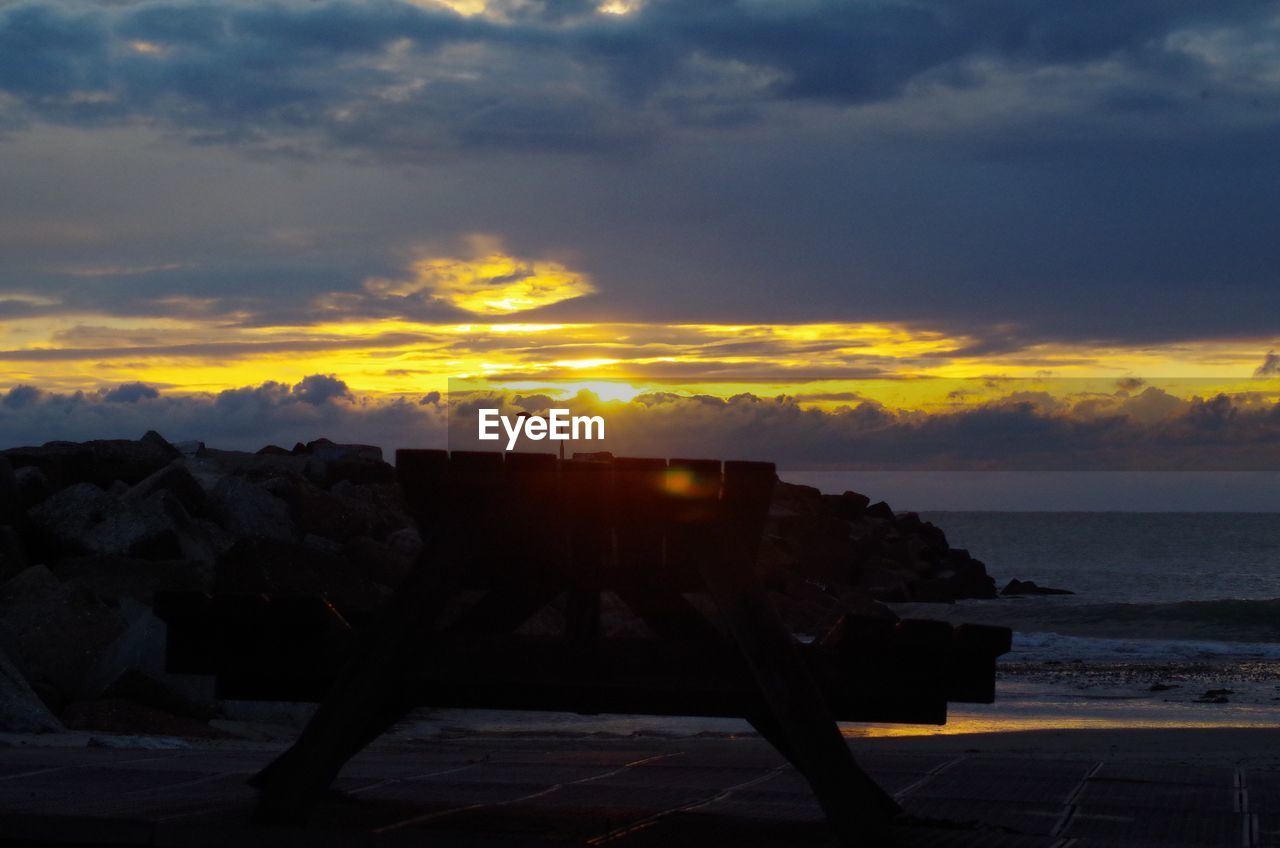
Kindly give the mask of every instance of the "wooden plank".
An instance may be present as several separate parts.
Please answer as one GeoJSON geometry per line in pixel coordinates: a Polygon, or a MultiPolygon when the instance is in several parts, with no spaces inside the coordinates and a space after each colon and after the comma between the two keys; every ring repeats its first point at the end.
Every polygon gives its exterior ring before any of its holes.
{"type": "Polygon", "coordinates": [[[612,531],[617,512],[611,500],[613,492],[612,467],[610,463],[568,460],[560,464],[565,495],[564,508],[568,539],[567,570],[566,634],[569,649],[576,654],[588,654],[594,651],[600,636],[600,620],[601,600],[606,562],[612,555],[612,531]]]}

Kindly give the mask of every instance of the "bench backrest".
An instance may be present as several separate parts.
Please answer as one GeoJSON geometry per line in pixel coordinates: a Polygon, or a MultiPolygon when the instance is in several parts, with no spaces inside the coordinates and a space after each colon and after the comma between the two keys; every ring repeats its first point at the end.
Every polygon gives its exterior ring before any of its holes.
{"type": "Polygon", "coordinates": [[[560,460],[550,454],[415,450],[396,451],[397,475],[409,508],[428,544],[468,582],[482,588],[544,580],[595,590],[659,586],[667,590],[698,591],[702,589],[692,558],[724,555],[724,536],[756,545],[762,531],[776,477],[773,463],[693,459],[620,458],[609,460],[560,460]]]}

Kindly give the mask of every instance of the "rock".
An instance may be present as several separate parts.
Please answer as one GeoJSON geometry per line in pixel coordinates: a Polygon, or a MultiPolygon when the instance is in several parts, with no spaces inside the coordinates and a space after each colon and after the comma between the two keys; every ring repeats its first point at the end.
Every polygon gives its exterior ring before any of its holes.
{"type": "Polygon", "coordinates": [[[355,484],[388,484],[396,481],[394,468],[381,459],[381,449],[360,445],[322,445],[314,441],[307,446],[310,459],[308,466],[308,477],[318,485],[328,488],[339,482],[347,482],[355,484]]]}
{"type": "Polygon", "coordinates": [[[204,442],[196,440],[189,440],[175,443],[174,446],[181,456],[190,458],[198,456],[205,448],[204,442]]]}
{"type": "Polygon", "coordinates": [[[287,503],[263,488],[238,477],[223,477],[210,495],[210,505],[213,516],[220,526],[237,539],[271,539],[289,543],[298,537],[287,503]]]}
{"type": "Polygon", "coordinates": [[[127,618],[117,606],[106,601],[88,588],[64,584],[46,567],[37,564],[0,586],[0,620],[6,635],[11,658],[17,663],[34,690],[45,698],[66,702],[78,696],[89,674],[94,670],[104,653],[127,629],[127,618]]]}
{"type": "Polygon", "coordinates": [[[416,527],[404,527],[389,534],[385,541],[388,546],[409,557],[415,559],[421,552],[424,546],[420,533],[416,527]]]}
{"type": "Polygon", "coordinates": [[[108,514],[116,508],[116,499],[97,486],[89,483],[78,483],[58,492],[27,513],[30,524],[46,544],[55,551],[86,552],[93,540],[92,529],[107,519],[108,514]]]}
{"type": "MultiPolygon", "coordinates": [[[[310,458],[305,456],[262,454],[204,448],[195,459],[201,469],[215,472],[220,476],[231,475],[253,483],[280,477],[301,477],[306,476],[310,458]]],[[[197,469],[191,468],[192,472],[198,477],[197,469]]]]}
{"type": "Polygon", "coordinates": [[[866,496],[852,491],[846,491],[840,495],[824,495],[823,498],[836,516],[846,521],[856,521],[862,517],[870,503],[870,499],[866,496]]]}
{"type": "Polygon", "coordinates": [[[381,522],[373,503],[356,497],[341,497],[304,480],[289,480],[278,478],[263,486],[286,502],[294,524],[301,533],[315,535],[342,543],[357,537],[373,535],[381,522]]]}
{"type": "Polygon", "coordinates": [[[994,579],[987,574],[985,563],[970,556],[966,551],[955,549],[945,552],[934,575],[944,582],[953,599],[988,599],[997,597],[994,579]]]}
{"type": "Polygon", "coordinates": [[[163,679],[135,668],[128,668],[108,685],[102,694],[103,698],[124,699],[162,711],[170,715],[194,719],[205,723],[215,717],[216,709],[212,703],[199,703],[163,679]]]}
{"type": "Polygon", "coordinates": [[[151,604],[154,593],[160,591],[208,591],[212,588],[214,570],[211,563],[184,559],[168,560],[150,560],[114,554],[98,554],[64,559],[55,563],[50,570],[64,583],[87,587],[103,598],[112,601],[122,598],[130,598],[147,605],[151,604]]]}
{"type": "Polygon", "coordinates": [[[285,449],[276,445],[267,445],[260,449],[255,453],[258,455],[264,455],[287,456],[292,455],[291,451],[285,449]]]}
{"type": "Polygon", "coordinates": [[[141,437],[140,442],[158,447],[167,452],[176,456],[178,452],[176,448],[167,440],[157,432],[153,430],[149,430],[141,437]]]}
{"type": "Polygon", "coordinates": [[[899,602],[907,600],[910,594],[906,582],[898,572],[885,564],[866,563],[858,569],[855,586],[864,591],[871,597],[884,602],[899,602]]]}
{"type": "Polygon", "coordinates": [[[1022,581],[1014,578],[1000,591],[1000,595],[1005,596],[1032,595],[1071,595],[1075,593],[1064,589],[1040,586],[1033,581],[1022,581]]]}
{"type": "Polygon", "coordinates": [[[871,505],[866,508],[866,515],[871,518],[892,522],[896,517],[891,507],[882,500],[871,505]]]}
{"type": "Polygon", "coordinates": [[[160,491],[166,491],[172,494],[188,513],[193,516],[203,515],[208,509],[208,498],[202,486],[180,460],[161,469],[130,488],[124,496],[126,500],[141,501],[160,491]]]}
{"type": "Polygon", "coordinates": [[[7,458],[0,456],[0,521],[7,521],[18,511],[21,498],[12,465],[7,458]]]}
{"type": "Polygon", "coordinates": [[[0,583],[12,578],[25,569],[29,563],[24,548],[16,531],[9,525],[0,525],[0,583]]]}
{"type": "Polygon", "coordinates": [[[18,508],[24,511],[42,502],[53,493],[53,488],[43,471],[36,465],[19,468],[15,470],[14,475],[19,501],[18,508]]]}
{"type": "Polygon", "coordinates": [[[305,453],[323,461],[358,459],[373,462],[382,462],[384,457],[380,447],[360,444],[337,444],[326,438],[321,438],[305,444],[305,453]]]}
{"type": "Polygon", "coordinates": [[[344,480],[336,483],[329,489],[330,493],[355,508],[367,511],[368,516],[374,520],[372,531],[373,537],[384,537],[396,531],[409,527],[416,527],[415,522],[406,514],[404,500],[398,485],[393,483],[359,484],[344,480]]]}
{"type": "Polygon", "coordinates": [[[88,480],[92,475],[93,453],[87,445],[65,442],[51,442],[38,447],[20,447],[2,451],[15,470],[34,466],[40,470],[54,490],[88,480]]]}
{"type": "Polygon", "coordinates": [[[64,729],[62,725],[37,695],[4,651],[0,648],[0,732],[21,733],[35,733],[58,732],[64,729]]]}
{"type": "Polygon", "coordinates": [[[15,468],[33,466],[40,468],[55,490],[86,482],[105,487],[118,479],[130,485],[138,483],[179,456],[178,451],[156,434],[150,433],[141,440],[96,440],[83,443],[50,442],[38,447],[11,448],[3,452],[15,468]]]}
{"type": "Polygon", "coordinates": [[[212,560],[212,555],[195,535],[191,520],[174,495],[163,489],[143,499],[117,498],[89,483],[81,483],[60,491],[29,511],[28,517],[45,550],[54,554],[119,554],[152,558],[172,558],[182,556],[212,560]]]}

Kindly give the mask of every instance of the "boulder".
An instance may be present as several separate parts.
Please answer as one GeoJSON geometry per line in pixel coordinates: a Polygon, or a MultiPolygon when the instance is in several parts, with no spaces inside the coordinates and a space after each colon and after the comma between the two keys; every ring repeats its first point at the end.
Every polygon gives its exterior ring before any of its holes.
{"type": "Polygon", "coordinates": [[[102,697],[124,699],[160,710],[172,715],[208,721],[215,717],[216,710],[213,704],[194,699],[186,692],[172,685],[169,681],[136,668],[128,668],[105,688],[102,697]]]}
{"type": "Polygon", "coordinates": [[[28,511],[27,517],[34,531],[40,536],[43,543],[55,551],[86,552],[92,540],[92,529],[104,521],[117,505],[117,500],[98,486],[88,483],[79,483],[63,489],[40,504],[28,511]]]}
{"type": "Polygon", "coordinates": [[[855,521],[862,517],[870,503],[870,499],[866,496],[852,491],[846,491],[840,495],[824,495],[823,499],[835,516],[845,521],[855,521]]]}
{"type": "Polygon", "coordinates": [[[7,458],[0,456],[0,521],[7,521],[18,511],[20,503],[20,494],[12,465],[7,458]]]}
{"type": "Polygon", "coordinates": [[[385,541],[387,545],[408,557],[416,559],[425,546],[417,527],[407,526],[388,534],[385,541]]]}
{"type": "Polygon", "coordinates": [[[176,499],[191,516],[205,515],[208,507],[208,498],[202,486],[180,459],[157,471],[132,487],[124,495],[125,500],[142,501],[161,491],[166,491],[173,495],[176,499]]]}
{"type": "Polygon", "coordinates": [[[50,442],[38,447],[11,448],[3,452],[15,468],[37,466],[46,476],[55,490],[86,481],[107,487],[117,479],[130,485],[138,483],[179,456],[179,451],[157,434],[149,432],[139,441],[121,440],[95,440],[83,443],[50,442]]]}
{"type": "Polygon", "coordinates": [[[209,591],[213,584],[213,568],[210,562],[183,559],[165,560],[150,560],[114,554],[98,554],[62,559],[49,567],[53,574],[66,584],[89,588],[107,601],[129,598],[150,606],[154,594],[159,591],[209,591]]]}
{"type": "Polygon", "coordinates": [[[398,485],[394,483],[380,483],[360,484],[347,480],[342,480],[333,485],[328,491],[333,495],[341,499],[352,508],[363,511],[373,520],[372,536],[383,537],[402,529],[416,526],[407,513],[402,493],[398,485]]]}
{"type": "Polygon", "coordinates": [[[322,461],[334,461],[356,459],[372,462],[383,462],[383,454],[380,447],[360,444],[342,444],[336,443],[326,438],[321,438],[306,444],[304,449],[305,453],[322,461]]]}
{"type": "Polygon", "coordinates": [[[58,706],[78,696],[91,672],[96,668],[103,654],[127,630],[127,619],[118,606],[105,600],[87,587],[64,584],[44,565],[30,567],[0,586],[0,620],[12,658],[19,666],[34,690],[48,703],[58,706]]]}
{"type": "Polygon", "coordinates": [[[40,446],[21,447],[6,449],[3,453],[15,470],[30,467],[38,468],[54,490],[90,479],[93,475],[93,452],[87,445],[67,442],[50,442],[40,446]]]}
{"type": "Polygon", "coordinates": [[[18,509],[25,511],[31,507],[42,502],[52,494],[54,490],[47,477],[39,467],[33,465],[15,469],[14,476],[18,499],[18,509]]]}
{"type": "Polygon", "coordinates": [[[28,566],[29,562],[20,538],[12,526],[0,525],[0,583],[14,577],[28,566]]]}
{"type": "Polygon", "coordinates": [[[299,537],[286,503],[263,488],[238,477],[228,476],[220,480],[210,495],[210,506],[212,515],[219,525],[236,539],[270,539],[288,543],[299,537]]]}
{"type": "Polygon", "coordinates": [[[36,694],[23,676],[2,649],[0,649],[0,732],[19,733],[42,733],[63,731],[63,726],[36,694]]]}
{"type": "MultiPolygon", "coordinates": [[[[221,476],[231,475],[249,482],[260,482],[279,477],[305,477],[310,460],[307,456],[261,454],[213,449],[205,447],[194,460],[199,469],[221,476]]],[[[197,477],[202,476],[193,469],[197,477]]]]}
{"type": "Polygon", "coordinates": [[[865,511],[867,516],[874,519],[891,522],[895,520],[895,515],[891,507],[883,501],[879,501],[867,507],[865,511]]]}
{"type": "Polygon", "coordinates": [[[396,479],[394,468],[383,460],[380,448],[362,445],[339,445],[323,440],[307,444],[307,455],[310,460],[307,467],[308,478],[326,488],[343,481],[355,484],[385,484],[394,483],[396,479]]]}
{"type": "Polygon", "coordinates": [[[302,479],[277,478],[262,485],[286,503],[295,527],[303,534],[310,534],[342,543],[357,537],[374,535],[381,521],[372,502],[356,497],[341,497],[302,479]]]}
{"type": "Polygon", "coordinates": [[[1040,586],[1033,581],[1022,581],[1014,578],[1000,591],[1000,595],[1005,596],[1034,595],[1071,595],[1075,593],[1065,589],[1040,586]]]}
{"type": "Polygon", "coordinates": [[[197,537],[190,518],[172,492],[161,489],[143,499],[115,497],[92,484],[80,483],[62,490],[28,512],[30,525],[39,538],[42,550],[53,555],[94,553],[127,555],[154,558],[170,558],[186,556],[211,560],[212,555],[197,537]]]}

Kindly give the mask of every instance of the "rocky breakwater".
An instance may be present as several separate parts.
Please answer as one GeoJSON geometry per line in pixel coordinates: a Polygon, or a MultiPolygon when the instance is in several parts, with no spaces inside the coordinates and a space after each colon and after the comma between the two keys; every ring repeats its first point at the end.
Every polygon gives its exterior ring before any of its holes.
{"type": "Polygon", "coordinates": [[[854,492],[828,496],[811,487],[780,482],[776,488],[761,551],[761,571],[772,587],[780,612],[795,632],[815,634],[825,633],[842,614],[893,615],[880,602],[924,601],[948,603],[964,599],[996,598],[996,585],[983,563],[964,550],[950,547],[943,530],[912,512],[896,512],[883,501],[872,503],[867,496],[854,492]]]}
{"type": "MultiPolygon", "coordinates": [[[[323,439],[286,449],[270,445],[254,453],[219,450],[196,443],[172,444],[152,431],[140,439],[48,444],[0,451],[0,730],[30,732],[71,728],[196,735],[214,732],[207,722],[218,713],[207,680],[164,674],[163,625],[150,610],[155,591],[188,590],[323,596],[350,620],[359,620],[382,604],[411,569],[423,544],[406,513],[394,471],[377,447],[337,444],[323,439]]],[[[854,492],[830,497],[808,487],[778,483],[757,566],[794,633],[825,634],[843,614],[894,615],[880,601],[948,601],[995,596],[995,588],[982,563],[948,545],[942,530],[910,513],[899,513],[854,492]]],[[[605,604],[606,631],[630,635],[628,610],[605,604]]],[[[541,618],[555,619],[554,603],[541,618]]]]}
{"type": "Polygon", "coordinates": [[[137,724],[140,712],[202,724],[214,710],[206,689],[163,675],[163,625],[150,613],[151,596],[160,589],[322,594],[343,610],[357,615],[378,607],[409,570],[422,544],[404,511],[393,471],[376,447],[316,441],[287,450],[272,446],[255,453],[216,450],[197,444],[174,445],[152,432],[140,439],[48,444],[0,451],[0,730],[31,732],[70,727],[137,724]]]}

